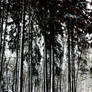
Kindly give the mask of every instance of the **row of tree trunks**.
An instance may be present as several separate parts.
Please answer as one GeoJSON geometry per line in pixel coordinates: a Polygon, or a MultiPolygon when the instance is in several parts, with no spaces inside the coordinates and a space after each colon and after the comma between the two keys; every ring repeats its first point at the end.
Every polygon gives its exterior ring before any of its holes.
{"type": "Polygon", "coordinates": [[[75,80],[76,82],[75,75],[75,58],[74,47],[75,49],[74,44],[74,29],[72,29],[72,26],[67,27],[69,28],[68,31],[68,92],[76,92],[76,83],[75,80]]]}
{"type": "Polygon", "coordinates": [[[46,59],[44,60],[44,68],[43,68],[43,71],[44,71],[44,92],[54,92],[54,46],[53,46],[53,37],[54,37],[54,31],[53,30],[55,30],[53,29],[53,24],[50,24],[50,31],[51,33],[50,33],[50,43],[49,43],[49,46],[47,45],[47,40],[46,40],[47,38],[45,34],[45,47],[44,47],[44,59],[46,59]],[[49,55],[49,62],[48,62],[48,58],[47,57],[49,55]],[[48,78],[50,78],[50,82],[48,78]],[[49,46],[51,46],[49,47],[49,46]],[[48,53],[48,52],[50,52],[48,53]],[[48,69],[48,68],[50,68],[48,69]],[[48,65],[49,64],[49,65],[48,65]],[[48,66],[49,66],[49,67],[48,66]],[[48,68],[47,67],[48,67],[48,68]],[[48,73],[49,72],[49,73],[48,73]]]}
{"type": "MultiPolygon", "coordinates": [[[[20,13],[21,19],[21,23],[18,24],[18,28],[17,33],[18,35],[17,40],[20,40],[19,44],[16,45],[17,49],[16,50],[17,55],[16,64],[16,76],[15,74],[16,78],[15,86],[15,92],[23,92],[23,64],[24,58],[23,60],[24,44],[24,38],[25,22],[25,0],[20,0],[20,1],[22,4],[22,9],[20,10],[21,14],[20,13]],[[20,45],[20,47],[18,50],[18,45],[20,45]],[[20,36],[19,34],[20,32],[20,36]],[[19,67],[18,65],[19,63],[19,67]]],[[[54,69],[54,41],[53,43],[54,37],[54,31],[55,25],[54,24],[50,24],[50,55],[49,53],[50,59],[49,65],[50,71],[50,89],[48,89],[48,68],[47,70],[48,66],[48,62],[47,57],[48,57],[47,52],[49,51],[46,45],[47,45],[47,37],[43,37],[45,38],[45,53],[44,58],[45,56],[44,65],[44,92],[54,92],[55,88],[54,90],[54,83],[55,85],[54,80],[55,82],[54,76],[55,78],[54,69]]],[[[76,81],[75,76],[76,78],[75,73],[75,64],[74,60],[75,62],[74,53],[74,33],[68,25],[69,30],[68,28],[68,92],[76,92],[76,88],[75,81],[76,81]]],[[[5,21],[6,19],[5,24],[5,28],[3,31],[3,26],[4,22],[3,21],[3,16],[0,20],[0,47],[1,45],[0,52],[0,87],[1,89],[2,75],[3,72],[2,71],[3,67],[2,66],[4,57],[5,43],[5,39],[7,27],[7,18],[8,14],[5,15],[7,15],[5,21]]],[[[32,83],[32,57],[33,59],[32,54],[32,29],[29,28],[28,41],[29,45],[28,43],[29,60],[29,87],[28,92],[32,92],[32,88],[34,87],[32,83]],[[31,33],[31,37],[30,35],[31,33]]],[[[31,26],[31,22],[30,22],[32,19],[31,20],[29,15],[29,27],[31,26]]],[[[59,89],[58,86],[59,82],[57,79],[57,89],[59,89]]],[[[6,70],[6,74],[7,76],[7,72],[6,70]]],[[[8,78],[7,81],[8,83],[8,78]]],[[[61,87],[61,82],[60,85],[61,87]]],[[[8,86],[7,89],[8,91],[8,86]]],[[[0,4],[1,6],[1,2],[0,4]]],[[[7,70],[7,67],[6,68],[7,70]]]]}

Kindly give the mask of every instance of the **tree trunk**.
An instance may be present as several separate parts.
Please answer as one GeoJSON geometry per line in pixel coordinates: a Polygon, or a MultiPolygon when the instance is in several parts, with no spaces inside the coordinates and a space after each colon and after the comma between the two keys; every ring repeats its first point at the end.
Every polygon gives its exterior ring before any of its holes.
{"type": "Polygon", "coordinates": [[[1,2],[0,0],[0,11],[1,9],[0,14],[0,91],[2,92],[2,88],[1,90],[2,84],[2,39],[3,27],[3,19],[4,11],[1,7],[2,6],[3,7],[1,3],[1,2]]]}
{"type": "Polygon", "coordinates": [[[68,92],[71,92],[71,68],[70,55],[70,30],[68,28],[68,92]]]}
{"type": "Polygon", "coordinates": [[[46,35],[45,37],[45,41],[44,39],[45,43],[44,54],[44,60],[45,58],[44,63],[44,92],[48,92],[47,79],[47,74],[48,76],[47,71],[47,46],[46,35]]]}
{"type": "Polygon", "coordinates": [[[50,24],[50,29],[51,35],[50,33],[51,37],[50,41],[51,49],[51,92],[54,92],[54,40],[53,42],[54,38],[54,34],[55,26],[54,24],[50,24]]]}
{"type": "Polygon", "coordinates": [[[25,0],[22,0],[22,12],[21,10],[22,16],[21,15],[22,18],[20,28],[20,32],[21,30],[20,35],[20,51],[19,56],[20,54],[19,61],[19,74],[17,75],[19,75],[18,88],[18,92],[23,92],[22,88],[23,82],[23,56],[24,42],[24,34],[25,20],[25,0]]]}
{"type": "Polygon", "coordinates": [[[28,92],[32,92],[32,39],[34,38],[32,37],[32,31],[33,29],[30,27],[30,25],[33,26],[30,21],[33,21],[30,19],[30,16],[29,16],[29,34],[28,34],[29,36],[28,36],[29,41],[28,42],[29,43],[28,50],[29,51],[29,89],[28,89],[28,92]],[[30,37],[30,33],[31,33],[31,37],[30,37]],[[31,39],[30,39],[31,38],[31,39]]]}
{"type": "Polygon", "coordinates": [[[51,92],[54,92],[54,55],[53,46],[51,44],[51,92]]]}
{"type": "Polygon", "coordinates": [[[76,92],[75,81],[75,65],[74,52],[74,30],[72,28],[71,33],[71,54],[72,66],[72,92],[76,92]]]}
{"type": "Polygon", "coordinates": [[[17,41],[16,48],[16,64],[15,68],[16,74],[15,72],[16,76],[15,74],[16,77],[15,82],[15,92],[18,92],[18,70],[19,72],[18,67],[19,55],[19,33],[20,29],[19,22],[18,23],[16,33],[17,34],[17,38],[16,38],[18,42],[17,41]]]}
{"type": "MultiPolygon", "coordinates": [[[[3,24],[2,24],[2,29],[1,30],[2,30],[2,34],[1,35],[2,38],[1,38],[1,46],[3,46],[1,47],[1,53],[0,53],[0,67],[1,69],[0,69],[0,76],[2,77],[0,78],[0,86],[1,86],[1,82],[3,81],[3,59],[4,59],[4,51],[5,51],[5,38],[6,38],[6,30],[7,30],[7,16],[8,16],[8,13],[6,14],[6,19],[5,19],[5,29],[3,30],[3,24]],[[2,35],[3,34],[3,35],[2,35]],[[3,39],[2,39],[3,38],[3,39]]],[[[3,21],[3,19],[2,20],[3,21]]],[[[3,23],[3,22],[2,23],[3,23]]]]}

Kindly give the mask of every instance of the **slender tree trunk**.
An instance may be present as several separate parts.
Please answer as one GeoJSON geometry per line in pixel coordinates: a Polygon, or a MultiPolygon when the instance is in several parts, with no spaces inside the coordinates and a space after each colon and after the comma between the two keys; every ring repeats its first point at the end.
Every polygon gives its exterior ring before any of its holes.
{"type": "Polygon", "coordinates": [[[22,88],[23,84],[23,57],[24,43],[24,34],[25,20],[25,0],[22,0],[22,12],[21,10],[22,16],[20,17],[22,17],[20,31],[21,31],[20,34],[20,52],[19,56],[20,54],[19,61],[19,73],[18,76],[19,74],[18,87],[18,92],[23,92],[22,88]]]}
{"type": "Polygon", "coordinates": [[[2,38],[3,26],[3,19],[4,11],[1,7],[2,5],[0,0],[0,91],[2,91],[1,86],[2,88],[2,38]]]}
{"type": "Polygon", "coordinates": [[[71,58],[72,62],[72,92],[76,92],[75,81],[75,65],[74,52],[74,30],[72,28],[71,33],[71,56],[72,60],[71,58]]]}
{"type": "Polygon", "coordinates": [[[16,85],[17,87],[16,82],[17,75],[16,72],[17,74],[16,69],[16,64],[15,67],[13,74],[14,78],[13,76],[13,81],[12,90],[13,92],[17,92],[16,89],[16,85]]]}
{"type": "MultiPolygon", "coordinates": [[[[50,43],[50,81],[51,79],[51,41],[50,43]]],[[[50,87],[49,92],[51,92],[51,81],[50,83],[50,87]]]]}
{"type": "Polygon", "coordinates": [[[48,92],[48,81],[47,83],[48,79],[48,76],[47,67],[48,69],[47,64],[47,48],[46,50],[46,55],[45,53],[46,57],[45,55],[46,59],[46,63],[45,72],[45,79],[46,83],[45,81],[46,85],[45,83],[46,87],[46,92],[48,92]]]}
{"type": "Polygon", "coordinates": [[[29,43],[28,50],[29,51],[29,89],[28,89],[28,92],[32,92],[32,39],[34,38],[32,37],[32,31],[33,30],[32,27],[30,27],[30,25],[33,26],[32,23],[30,21],[33,21],[30,19],[30,16],[29,16],[29,34],[28,34],[29,36],[28,36],[29,41],[28,42],[29,43]],[[31,33],[31,37],[30,37],[30,33],[31,33]],[[31,38],[31,39],[30,39],[31,38]]]}
{"type": "Polygon", "coordinates": [[[6,84],[7,88],[7,90],[6,88],[7,92],[9,92],[9,72],[8,68],[9,64],[9,60],[8,63],[6,65],[6,73],[7,85],[6,84]]]}
{"type": "MultiPolygon", "coordinates": [[[[3,59],[4,59],[4,51],[5,51],[5,38],[6,38],[6,30],[7,30],[7,16],[8,16],[8,13],[6,14],[6,19],[5,19],[5,29],[3,30],[3,27],[2,27],[3,32],[2,32],[3,35],[2,35],[2,38],[1,39],[2,39],[1,46],[2,46],[1,53],[0,52],[1,56],[0,56],[0,63],[1,65],[0,66],[1,66],[1,69],[0,69],[0,75],[1,75],[1,83],[3,81],[3,59]],[[3,39],[2,39],[3,38],[3,39]]],[[[2,25],[3,26],[3,24],[2,25]]],[[[3,21],[3,20],[2,20],[3,21]]]]}
{"type": "Polygon", "coordinates": [[[71,92],[71,68],[70,55],[70,30],[68,28],[68,92],[71,92]]]}
{"type": "Polygon", "coordinates": [[[62,91],[62,78],[60,74],[60,92],[62,91]]]}
{"type": "Polygon", "coordinates": [[[19,55],[19,48],[18,50],[19,46],[19,32],[20,30],[19,29],[20,27],[18,22],[17,28],[16,35],[17,33],[17,38],[16,38],[18,42],[17,41],[16,48],[16,64],[15,68],[16,72],[15,75],[16,73],[15,86],[15,92],[18,92],[17,88],[18,90],[18,67],[19,55]]]}
{"type": "MultiPolygon", "coordinates": [[[[20,21],[18,20],[18,24],[15,25],[17,26],[17,29],[16,29],[16,35],[18,36],[16,38],[17,39],[17,44],[16,44],[16,66],[15,66],[15,70],[16,70],[16,79],[15,79],[15,92],[18,92],[18,73],[19,73],[19,70],[18,70],[18,62],[20,57],[19,55],[19,46],[20,44],[19,44],[19,35],[20,35],[20,21]]],[[[19,15],[18,15],[20,17],[21,15],[20,15],[20,7],[19,7],[19,15]]],[[[17,0],[20,3],[20,0],[19,1],[17,0]]],[[[10,3],[10,2],[9,3],[10,3]]],[[[19,19],[19,18],[18,19],[19,19]]]]}
{"type": "Polygon", "coordinates": [[[54,92],[54,55],[53,46],[51,44],[51,92],[54,92]]]}
{"type": "Polygon", "coordinates": [[[45,35],[45,42],[44,55],[44,60],[45,58],[44,65],[44,92],[48,92],[47,79],[47,74],[48,76],[47,71],[47,43],[46,39],[47,37],[45,35]]]}
{"type": "MultiPolygon", "coordinates": [[[[77,80],[78,80],[79,68],[80,67],[80,59],[79,59],[81,54],[78,54],[78,57],[77,57],[78,58],[77,64],[79,64],[77,65],[78,68],[77,67],[76,76],[75,76],[75,87],[77,92],[77,80]]],[[[77,35],[77,46],[79,48],[79,42],[78,42],[79,36],[78,36],[78,31],[77,31],[76,35],[77,35]]],[[[78,29],[77,29],[78,30],[78,29]]]]}
{"type": "Polygon", "coordinates": [[[50,28],[51,36],[50,42],[51,40],[51,92],[54,92],[54,44],[53,39],[54,41],[54,35],[55,25],[54,24],[50,24],[50,28]]]}

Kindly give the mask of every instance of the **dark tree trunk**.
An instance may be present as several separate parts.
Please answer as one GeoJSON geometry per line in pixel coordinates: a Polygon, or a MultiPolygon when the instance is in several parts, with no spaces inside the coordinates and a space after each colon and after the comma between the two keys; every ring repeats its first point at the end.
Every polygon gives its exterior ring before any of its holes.
{"type": "Polygon", "coordinates": [[[71,92],[71,67],[70,54],[70,34],[71,36],[70,31],[68,28],[68,92],[71,92]]]}
{"type": "Polygon", "coordinates": [[[33,40],[32,33],[32,29],[33,31],[32,26],[33,26],[31,22],[33,21],[30,19],[30,15],[29,17],[29,32],[28,36],[29,42],[28,40],[29,46],[28,45],[29,57],[29,87],[28,92],[32,92],[32,59],[33,61],[32,56],[32,38],[33,40]],[[30,25],[31,25],[31,26],[30,27],[30,25]],[[31,35],[31,36],[30,37],[30,35],[31,35]],[[30,38],[31,38],[31,39],[30,40],[30,38]]]}
{"type": "Polygon", "coordinates": [[[75,81],[75,65],[74,52],[74,30],[72,28],[71,33],[71,56],[72,60],[71,58],[72,62],[72,92],[76,92],[75,81]]]}
{"type": "Polygon", "coordinates": [[[20,34],[19,30],[20,32],[19,20],[18,22],[16,31],[17,37],[18,38],[16,38],[18,42],[17,41],[16,48],[16,60],[15,73],[16,71],[15,76],[16,76],[15,81],[15,92],[18,92],[18,70],[19,72],[18,67],[19,55],[19,32],[20,34]]]}

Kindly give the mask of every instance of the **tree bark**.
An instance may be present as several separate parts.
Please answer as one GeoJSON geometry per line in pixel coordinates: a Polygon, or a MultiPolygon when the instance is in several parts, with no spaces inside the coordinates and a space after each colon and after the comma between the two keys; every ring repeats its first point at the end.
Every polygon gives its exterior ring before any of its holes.
{"type": "MultiPolygon", "coordinates": [[[[8,16],[8,13],[6,14],[6,19],[5,19],[5,29],[3,30],[3,24],[2,24],[1,32],[2,32],[1,35],[2,38],[1,38],[1,46],[3,46],[1,47],[1,53],[0,53],[0,76],[2,76],[0,77],[0,87],[1,87],[1,83],[3,81],[3,59],[4,59],[4,51],[5,51],[5,38],[6,38],[6,30],[7,30],[7,16],[8,16]]],[[[3,19],[2,19],[2,23],[3,23],[3,19]]],[[[3,11],[3,14],[4,14],[4,11],[3,11]]],[[[4,10],[4,9],[3,9],[4,10]]],[[[3,89],[2,89],[3,90],[3,89]]]]}
{"type": "Polygon", "coordinates": [[[75,81],[75,65],[74,52],[74,30],[72,28],[71,33],[71,56],[72,60],[71,58],[72,62],[72,92],[76,92],[75,81]]]}
{"type": "Polygon", "coordinates": [[[71,67],[70,54],[70,30],[68,28],[68,92],[71,92],[71,67]]]}
{"type": "Polygon", "coordinates": [[[54,92],[54,55],[53,46],[51,44],[51,92],[54,92]]]}
{"type": "Polygon", "coordinates": [[[28,39],[30,40],[28,42],[29,43],[28,50],[29,51],[29,89],[28,89],[28,92],[32,92],[32,39],[34,38],[32,37],[32,31],[33,30],[32,27],[30,27],[30,24],[31,26],[34,26],[31,24],[32,20],[30,19],[30,16],[29,16],[29,34],[28,34],[28,39]],[[30,33],[31,33],[31,37],[30,37],[30,33]],[[31,22],[30,22],[31,21],[31,22]],[[30,39],[31,38],[31,39],[30,39]]]}
{"type": "Polygon", "coordinates": [[[44,92],[48,92],[48,88],[47,77],[48,73],[47,75],[47,41],[46,40],[47,38],[45,34],[45,41],[44,39],[45,43],[44,54],[44,60],[45,58],[44,63],[44,92]]]}
{"type": "Polygon", "coordinates": [[[51,49],[51,72],[50,70],[51,74],[51,92],[54,92],[54,40],[53,42],[54,38],[54,32],[55,28],[54,30],[55,26],[54,24],[50,24],[50,33],[51,37],[50,41],[51,49]]]}
{"type": "Polygon", "coordinates": [[[3,26],[3,20],[4,10],[2,8],[4,7],[1,8],[2,5],[0,0],[0,91],[2,91],[1,86],[2,88],[2,38],[3,26]]]}
{"type": "Polygon", "coordinates": [[[15,82],[15,92],[18,92],[18,70],[19,72],[18,67],[19,55],[19,33],[20,29],[19,22],[18,23],[16,33],[17,34],[17,38],[16,38],[18,42],[17,41],[16,48],[16,64],[15,68],[16,74],[15,72],[16,76],[15,74],[16,77],[15,82]]]}
{"type": "Polygon", "coordinates": [[[22,88],[23,84],[23,57],[24,43],[24,34],[25,20],[25,0],[22,0],[22,11],[21,9],[22,16],[20,17],[22,17],[21,21],[20,30],[21,31],[20,34],[20,51],[19,56],[20,54],[19,61],[19,72],[18,76],[19,74],[18,87],[18,92],[23,92],[22,88]]]}

